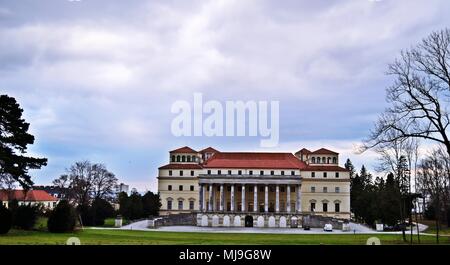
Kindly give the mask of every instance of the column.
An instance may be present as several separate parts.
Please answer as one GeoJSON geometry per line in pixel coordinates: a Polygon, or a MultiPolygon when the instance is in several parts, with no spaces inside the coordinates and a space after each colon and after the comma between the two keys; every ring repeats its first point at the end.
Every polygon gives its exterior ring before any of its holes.
{"type": "Polygon", "coordinates": [[[230,197],[231,201],[230,205],[231,203],[230,209],[232,213],[234,210],[234,203],[235,205],[234,198],[235,200],[234,195],[234,184],[232,184],[231,187],[231,193],[230,197]]]}
{"type": "Polygon", "coordinates": [[[268,190],[269,188],[267,184],[265,187],[265,211],[267,214],[268,210],[268,190]]]}
{"type": "Polygon", "coordinates": [[[276,185],[276,212],[279,212],[280,208],[279,210],[280,207],[278,206],[280,206],[279,199],[279,185],[276,185]]]}
{"type": "Polygon", "coordinates": [[[199,184],[199,211],[203,211],[203,184],[199,184]]]}
{"type": "Polygon", "coordinates": [[[219,211],[223,212],[224,210],[224,186],[222,183],[220,186],[220,206],[219,211]]]}
{"type": "Polygon", "coordinates": [[[256,184],[254,186],[254,204],[253,211],[256,212],[258,211],[258,188],[256,184]]]}
{"type": "Polygon", "coordinates": [[[286,212],[290,213],[291,211],[291,195],[290,197],[291,193],[291,190],[290,185],[287,185],[286,189],[287,193],[286,198],[286,212]]]}
{"type": "Polygon", "coordinates": [[[217,209],[216,199],[217,201],[216,196],[216,186],[213,186],[213,193],[212,191],[213,199],[212,210],[214,211],[218,211],[217,210],[216,207],[217,209]]]}
{"type": "Polygon", "coordinates": [[[202,210],[203,212],[207,211],[206,198],[206,193],[207,187],[206,189],[206,184],[202,184],[202,210]]]}
{"type": "Polygon", "coordinates": [[[297,185],[296,190],[296,211],[297,213],[301,213],[301,185],[299,185],[301,184],[297,185]]]}
{"type": "Polygon", "coordinates": [[[212,205],[213,207],[213,185],[211,184],[209,184],[209,198],[208,211],[212,211],[213,210],[212,205]]]}
{"type": "Polygon", "coordinates": [[[245,186],[246,185],[242,184],[242,188],[241,192],[242,196],[242,208],[241,206],[242,212],[244,212],[246,211],[246,207],[245,192],[245,186]]]}

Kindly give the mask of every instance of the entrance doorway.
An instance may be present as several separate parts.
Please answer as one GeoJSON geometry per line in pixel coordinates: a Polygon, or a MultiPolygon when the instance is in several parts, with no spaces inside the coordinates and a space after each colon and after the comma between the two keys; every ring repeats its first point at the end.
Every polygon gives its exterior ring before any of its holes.
{"type": "Polygon", "coordinates": [[[245,227],[253,227],[253,217],[249,215],[245,217],[245,227]]]}

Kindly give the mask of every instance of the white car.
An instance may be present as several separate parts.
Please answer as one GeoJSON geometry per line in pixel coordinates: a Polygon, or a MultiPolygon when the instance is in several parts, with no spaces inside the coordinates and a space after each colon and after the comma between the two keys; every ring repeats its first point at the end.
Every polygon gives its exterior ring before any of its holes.
{"type": "Polygon", "coordinates": [[[332,232],[333,230],[333,228],[331,224],[325,224],[323,230],[325,231],[332,232]]]}

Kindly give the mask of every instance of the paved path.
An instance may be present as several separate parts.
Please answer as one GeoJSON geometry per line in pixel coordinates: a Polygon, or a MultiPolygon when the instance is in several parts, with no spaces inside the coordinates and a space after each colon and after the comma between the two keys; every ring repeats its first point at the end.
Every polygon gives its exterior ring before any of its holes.
{"type": "MultiPolygon", "coordinates": [[[[350,222],[351,231],[334,230],[333,232],[326,232],[319,228],[311,228],[311,230],[304,230],[301,228],[269,228],[227,227],[228,228],[220,227],[209,227],[187,226],[167,226],[159,227],[155,229],[147,227],[148,223],[148,220],[144,220],[126,225],[120,228],[93,228],[96,229],[112,229],[127,230],[150,231],[173,232],[192,232],[227,233],[259,233],[282,234],[354,234],[352,233],[361,234],[378,234],[382,233],[391,234],[401,234],[401,232],[378,232],[364,225],[350,222]]],[[[419,224],[420,231],[425,230],[428,226],[419,224]]],[[[416,228],[414,228],[414,234],[418,233],[417,232],[416,228]]]]}

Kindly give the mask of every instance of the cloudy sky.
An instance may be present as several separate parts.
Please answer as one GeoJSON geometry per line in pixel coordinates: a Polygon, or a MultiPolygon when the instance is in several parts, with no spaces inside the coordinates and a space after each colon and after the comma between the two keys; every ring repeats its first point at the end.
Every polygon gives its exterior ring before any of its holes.
{"type": "Polygon", "coordinates": [[[356,155],[353,149],[368,133],[376,117],[385,107],[384,90],[392,81],[385,73],[387,64],[397,57],[400,50],[411,46],[431,32],[450,25],[450,4],[446,1],[355,0],[349,1],[254,1],[250,0],[178,1],[142,1],[58,0],[50,1],[0,0],[0,93],[14,96],[24,109],[25,116],[37,141],[29,153],[49,158],[48,166],[32,173],[37,184],[48,184],[75,161],[85,159],[106,164],[122,181],[141,190],[156,190],[157,168],[168,162],[168,150],[187,145],[197,149],[209,146],[225,151],[295,151],[303,147],[313,149],[321,146],[340,151],[342,164],[349,156],[357,167],[364,163],[371,168],[377,163],[373,154],[356,155]],[[260,137],[174,137],[169,127],[175,115],[169,110],[176,100],[192,101],[194,92],[203,93],[204,100],[278,100],[280,104],[280,144],[274,148],[259,148],[260,137]]]}

